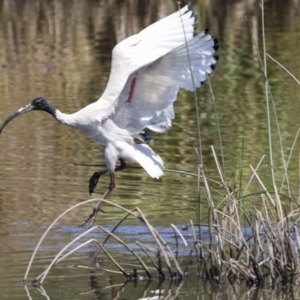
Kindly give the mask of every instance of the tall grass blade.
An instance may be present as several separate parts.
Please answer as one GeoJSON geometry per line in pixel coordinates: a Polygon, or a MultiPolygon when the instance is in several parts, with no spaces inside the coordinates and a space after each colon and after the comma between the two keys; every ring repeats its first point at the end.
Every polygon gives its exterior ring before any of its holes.
{"type": "Polygon", "coordinates": [[[248,182],[242,194],[242,200],[245,196],[245,195],[249,188],[251,183],[252,183],[252,181],[255,176],[255,174],[258,170],[262,163],[265,157],[265,155],[263,155],[256,167],[255,169],[255,173],[252,174],[249,181],[248,182]]]}
{"type": "MultiPolygon", "coordinates": [[[[269,154],[269,160],[271,176],[272,180],[272,184],[275,191],[275,195],[276,205],[278,206],[280,199],[279,198],[276,187],[276,183],[274,167],[273,152],[272,137],[271,118],[270,103],[269,96],[269,92],[267,68],[266,43],[265,33],[264,12],[264,0],[261,0],[262,22],[262,33],[263,55],[263,67],[265,83],[265,95],[266,99],[267,121],[268,134],[269,154]]],[[[278,213],[281,209],[278,207],[278,213]]]]}
{"type": "MultiPolygon", "coordinates": [[[[202,165],[203,165],[202,145],[201,139],[200,120],[199,113],[199,109],[197,93],[194,82],[194,77],[193,73],[192,68],[189,51],[186,36],[182,19],[182,15],[181,17],[182,29],[184,33],[186,49],[187,51],[187,56],[189,64],[191,77],[192,82],[193,86],[194,94],[195,108],[196,112],[197,128],[198,138],[199,156],[199,160],[202,165]]],[[[178,6],[178,10],[180,13],[180,2],[178,1],[176,1],[178,6]]]]}
{"type": "MultiPolygon", "coordinates": [[[[270,104],[271,103],[273,107],[274,115],[277,128],[281,156],[284,169],[284,177],[287,181],[287,188],[290,194],[291,192],[287,171],[286,162],[284,156],[284,152],[281,132],[278,120],[276,108],[273,99],[267,75],[267,64],[266,55],[267,57],[266,49],[265,36],[264,13],[264,5],[263,0],[261,0],[260,4],[262,12],[262,28],[263,50],[263,61],[261,60],[256,42],[252,34],[252,38],[253,44],[257,51],[257,55],[261,64],[264,75],[265,83],[266,110],[267,116],[268,141],[269,147],[269,162],[272,182],[272,186],[274,187],[276,203],[280,201],[278,193],[276,187],[275,189],[276,182],[274,169],[274,165],[272,143],[271,121],[271,117],[270,104]],[[270,95],[271,101],[269,98],[270,95]]],[[[247,19],[251,32],[252,33],[252,29],[250,24],[247,19]]]]}
{"type": "Polygon", "coordinates": [[[222,139],[221,130],[218,114],[217,109],[215,98],[212,87],[210,79],[209,75],[208,77],[207,75],[209,87],[211,95],[214,108],[214,110],[216,121],[217,128],[219,141],[221,156],[222,165],[223,175],[226,179],[226,172],[225,168],[224,155],[222,139]]]}

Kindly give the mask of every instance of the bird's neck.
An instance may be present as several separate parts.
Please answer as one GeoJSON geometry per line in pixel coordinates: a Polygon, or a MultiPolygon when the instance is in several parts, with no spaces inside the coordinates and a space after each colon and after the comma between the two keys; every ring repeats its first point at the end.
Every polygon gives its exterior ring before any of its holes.
{"type": "Polygon", "coordinates": [[[50,114],[55,117],[55,114],[57,110],[49,101],[47,101],[47,105],[45,107],[41,108],[40,109],[50,114]]]}
{"type": "Polygon", "coordinates": [[[90,118],[84,116],[84,115],[81,110],[77,112],[70,114],[62,113],[61,111],[57,110],[56,109],[54,116],[58,121],[65,125],[88,132],[91,124],[91,122],[90,118]]]}
{"type": "Polygon", "coordinates": [[[90,105],[86,107],[83,109],[71,114],[63,113],[52,105],[48,108],[44,110],[53,116],[53,117],[61,123],[65,125],[85,131],[89,131],[90,126],[94,119],[89,117],[93,116],[94,108],[90,105]]]}
{"type": "Polygon", "coordinates": [[[77,120],[76,116],[73,116],[77,114],[69,114],[63,113],[52,105],[53,104],[48,101],[46,106],[41,109],[51,115],[60,122],[66,125],[74,127],[78,127],[75,125],[78,123],[77,120]]]}
{"type": "Polygon", "coordinates": [[[73,117],[73,114],[70,114],[62,113],[60,110],[56,109],[54,114],[53,115],[58,121],[65,125],[71,126],[72,127],[76,127],[76,118],[73,117]]]}

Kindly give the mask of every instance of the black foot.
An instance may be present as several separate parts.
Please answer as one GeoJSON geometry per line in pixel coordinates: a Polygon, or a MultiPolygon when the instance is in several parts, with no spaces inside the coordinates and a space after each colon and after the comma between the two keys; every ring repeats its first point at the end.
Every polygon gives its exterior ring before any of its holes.
{"type": "Polygon", "coordinates": [[[94,207],[90,215],[84,220],[83,221],[79,226],[79,227],[83,227],[91,218],[93,218],[89,227],[91,227],[94,223],[96,219],[97,215],[97,212],[95,208],[94,207]]]}
{"type": "MultiPolygon", "coordinates": [[[[90,195],[93,193],[97,185],[98,181],[100,177],[108,172],[108,170],[104,170],[96,172],[91,176],[91,177],[89,181],[89,191],[90,195]]],[[[120,171],[126,168],[126,164],[125,161],[121,158],[119,158],[120,164],[120,166],[118,166],[115,168],[115,172],[120,171]]],[[[113,188],[115,184],[114,185],[114,181],[112,189],[113,188]]],[[[111,181],[111,183],[110,186],[112,183],[111,181]]]]}
{"type": "Polygon", "coordinates": [[[79,227],[83,227],[91,218],[92,220],[89,226],[90,227],[92,227],[96,219],[98,211],[100,211],[104,213],[106,212],[104,211],[103,210],[99,208],[98,210],[94,207],[92,211],[88,217],[84,220],[83,221],[79,226],[79,227]]]}
{"type": "Polygon", "coordinates": [[[102,175],[108,172],[106,171],[108,170],[103,170],[105,171],[99,171],[94,173],[91,177],[89,181],[89,191],[90,195],[93,193],[97,185],[98,181],[101,176],[102,175]]]}

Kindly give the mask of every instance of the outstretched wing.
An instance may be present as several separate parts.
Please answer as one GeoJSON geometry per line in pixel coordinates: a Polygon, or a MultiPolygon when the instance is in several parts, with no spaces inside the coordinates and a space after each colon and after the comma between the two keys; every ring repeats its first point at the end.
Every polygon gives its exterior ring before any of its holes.
{"type": "Polygon", "coordinates": [[[162,57],[131,74],[119,98],[113,114],[109,118],[120,128],[127,129],[131,135],[138,137],[137,134],[141,133],[146,127],[156,132],[163,133],[167,131],[171,126],[171,121],[174,117],[173,103],[176,99],[179,88],[193,91],[201,86],[203,82],[212,71],[217,60],[214,54],[217,48],[216,41],[207,32],[202,32],[187,42],[176,48],[162,57]]]}
{"type": "Polygon", "coordinates": [[[112,65],[109,80],[106,88],[102,96],[98,101],[102,112],[102,119],[106,118],[114,112],[116,106],[122,102],[123,98],[123,93],[128,90],[128,82],[130,86],[130,76],[135,72],[154,62],[169,52],[193,38],[197,18],[189,4],[180,10],[151,25],[139,33],[128,38],[119,43],[113,50],[112,65]]]}

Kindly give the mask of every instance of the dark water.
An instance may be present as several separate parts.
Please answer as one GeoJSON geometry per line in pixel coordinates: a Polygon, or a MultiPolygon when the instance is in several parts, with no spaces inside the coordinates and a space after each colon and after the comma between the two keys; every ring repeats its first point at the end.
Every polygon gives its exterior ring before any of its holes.
{"type": "MultiPolygon", "coordinates": [[[[28,103],[37,96],[45,96],[62,111],[71,113],[97,100],[105,88],[110,68],[111,51],[115,44],[128,36],[137,32],[158,19],[176,11],[175,1],[37,1],[19,1],[0,1],[0,123],[16,110],[28,103]]],[[[103,164],[103,151],[86,136],[77,131],[63,126],[44,113],[34,112],[17,119],[6,128],[0,139],[0,299],[26,299],[26,293],[21,284],[30,255],[38,240],[49,224],[62,212],[72,205],[91,198],[88,193],[88,179],[99,167],[76,166],[66,163],[103,164]]],[[[224,174],[229,182],[238,171],[243,157],[243,168],[242,188],[246,185],[252,173],[249,164],[256,166],[262,156],[267,155],[259,173],[268,182],[268,146],[264,81],[258,54],[262,48],[261,10],[258,1],[193,1],[199,17],[199,30],[208,27],[211,33],[219,39],[219,61],[215,72],[210,78],[216,102],[216,110],[207,84],[197,91],[200,109],[202,157],[206,171],[213,179],[218,177],[211,149],[213,145],[221,162],[224,161],[224,174]],[[216,111],[222,138],[223,157],[218,134],[216,111]]],[[[167,172],[161,180],[153,180],[141,169],[132,169],[117,174],[117,187],[109,199],[129,209],[139,207],[153,225],[168,233],[170,224],[180,225],[196,219],[197,177],[167,172]]],[[[283,148],[281,152],[276,123],[272,111],[272,125],[274,165],[280,187],[282,180],[282,155],[287,159],[299,128],[300,86],[281,68],[268,58],[268,75],[281,133],[283,148]]],[[[181,91],[175,105],[176,115],[172,129],[167,135],[157,137],[153,149],[161,155],[167,168],[196,174],[199,161],[195,150],[198,146],[194,99],[191,93],[181,91]]],[[[299,43],[300,31],[300,4],[296,1],[265,1],[266,48],[269,54],[300,79],[299,43]]],[[[74,264],[88,264],[90,251],[94,251],[95,246],[89,245],[73,256],[50,274],[44,287],[51,299],[89,298],[112,299],[115,289],[101,289],[111,283],[123,283],[122,277],[111,278],[100,273],[94,274],[76,269],[67,269],[66,266],[74,264]]],[[[76,227],[90,211],[91,205],[86,205],[69,214],[58,223],[43,246],[40,256],[46,258],[36,262],[29,276],[31,280],[43,270],[52,256],[82,231],[76,227]]],[[[176,293],[192,298],[217,297],[232,292],[230,287],[216,290],[198,285],[195,276],[190,278],[193,288],[186,281],[183,285],[166,283],[162,287],[166,292],[171,284],[171,299],[176,299],[176,293]]],[[[137,287],[129,283],[120,298],[132,299],[150,297],[159,285],[139,283],[137,287]]],[[[295,198],[298,194],[299,144],[297,139],[288,168],[295,198]]],[[[113,207],[105,206],[106,213],[98,217],[98,223],[104,226],[112,226],[120,219],[121,213],[113,207]]],[[[138,221],[130,220],[125,228],[124,239],[146,235],[138,221]]],[[[96,196],[101,194],[108,184],[108,177],[102,177],[98,186],[96,196]]],[[[129,259],[115,242],[110,246],[123,259],[129,259]]],[[[29,287],[32,299],[43,299],[42,292],[29,287]]],[[[281,298],[280,294],[271,293],[262,295],[270,299],[281,298]]],[[[250,192],[262,190],[255,181],[250,187],[250,192]]],[[[203,222],[206,222],[206,201],[203,200],[203,222]]],[[[242,294],[244,286],[237,291],[242,294]]],[[[248,205],[253,206],[253,198],[248,205]]]]}

